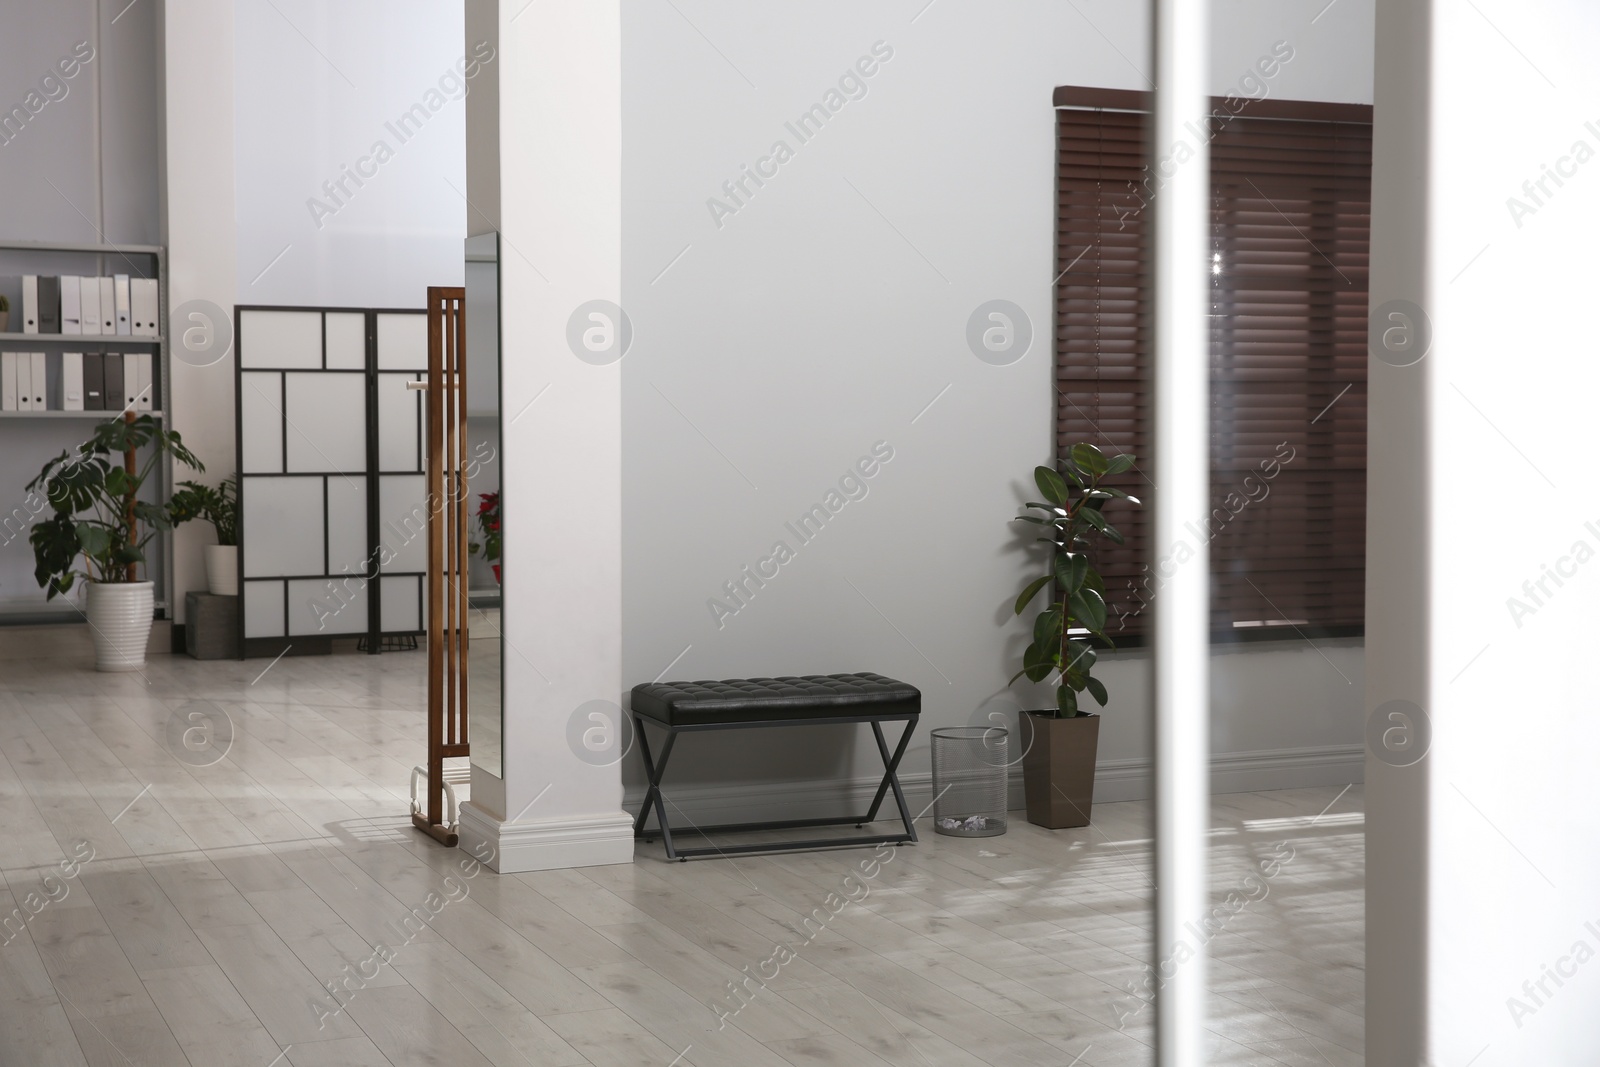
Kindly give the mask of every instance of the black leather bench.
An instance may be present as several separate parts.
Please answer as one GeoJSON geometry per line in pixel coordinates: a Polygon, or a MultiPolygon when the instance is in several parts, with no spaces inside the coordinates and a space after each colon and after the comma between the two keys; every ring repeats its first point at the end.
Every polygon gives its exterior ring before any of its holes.
{"type": "Polygon", "coordinates": [[[668,860],[691,857],[915,842],[917,837],[896,772],[920,714],[920,691],[909,684],[872,673],[641,684],[632,690],[632,711],[650,786],[634,825],[636,837],[645,837],[645,824],[653,804],[668,860]],[[660,785],[679,733],[780,726],[870,723],[886,772],[865,816],[756,822],[688,828],[698,835],[854,824],[858,827],[874,821],[887,792],[892,790],[905,831],[897,834],[797,840],[676,849],[660,785]],[[905,721],[906,727],[891,755],[880,724],[886,721],[905,721]],[[653,759],[645,728],[646,722],[666,732],[658,763],[653,759]]]}

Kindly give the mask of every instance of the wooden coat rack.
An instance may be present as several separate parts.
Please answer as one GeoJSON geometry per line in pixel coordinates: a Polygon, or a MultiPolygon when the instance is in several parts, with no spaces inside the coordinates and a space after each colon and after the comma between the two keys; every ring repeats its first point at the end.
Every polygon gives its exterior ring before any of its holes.
{"type": "Polygon", "coordinates": [[[425,810],[416,802],[414,772],[412,814],[414,825],[448,847],[457,845],[455,796],[443,779],[443,759],[469,755],[467,708],[468,517],[465,287],[428,287],[428,365],[426,395],[428,534],[427,610],[428,670],[428,743],[425,810]]]}

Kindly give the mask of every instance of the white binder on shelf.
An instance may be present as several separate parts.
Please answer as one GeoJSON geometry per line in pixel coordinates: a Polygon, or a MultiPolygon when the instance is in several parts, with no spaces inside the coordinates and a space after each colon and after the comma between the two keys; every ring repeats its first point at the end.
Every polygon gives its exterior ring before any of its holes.
{"type": "Polygon", "coordinates": [[[81,331],[85,335],[101,335],[100,293],[98,277],[87,276],[79,278],[81,331]]]}
{"type": "Polygon", "coordinates": [[[158,330],[159,303],[158,298],[158,280],[135,278],[130,281],[132,320],[132,334],[136,336],[157,336],[158,330]]]}
{"type": "Polygon", "coordinates": [[[61,374],[62,410],[71,411],[84,411],[83,376],[83,362],[81,353],[73,352],[63,352],[61,359],[62,372],[61,374]]]}
{"type": "Polygon", "coordinates": [[[42,352],[31,353],[31,363],[30,382],[33,400],[33,411],[43,411],[48,409],[46,354],[42,352]]]}
{"type": "Polygon", "coordinates": [[[118,274],[113,276],[114,287],[116,335],[131,335],[132,329],[130,285],[130,276],[125,274],[118,274]]]}
{"type": "Polygon", "coordinates": [[[16,357],[16,411],[33,411],[31,377],[31,353],[13,353],[16,357]]]}
{"type": "Polygon", "coordinates": [[[61,333],[66,334],[82,334],[81,301],[81,280],[79,276],[62,275],[59,280],[61,305],[61,333]]]}
{"type": "Polygon", "coordinates": [[[101,334],[105,336],[110,336],[116,334],[115,310],[114,279],[110,277],[98,277],[99,291],[101,334]]]}
{"type": "Polygon", "coordinates": [[[0,411],[15,411],[19,410],[18,393],[18,353],[11,351],[0,352],[0,411]]]}
{"type": "Polygon", "coordinates": [[[140,352],[127,354],[125,358],[127,366],[125,373],[129,375],[130,381],[128,392],[133,409],[140,412],[154,411],[154,396],[152,372],[153,361],[151,352],[140,352]]]}
{"type": "Polygon", "coordinates": [[[22,291],[22,332],[31,334],[38,333],[39,316],[38,297],[38,275],[24,275],[22,279],[23,284],[22,291]]]}

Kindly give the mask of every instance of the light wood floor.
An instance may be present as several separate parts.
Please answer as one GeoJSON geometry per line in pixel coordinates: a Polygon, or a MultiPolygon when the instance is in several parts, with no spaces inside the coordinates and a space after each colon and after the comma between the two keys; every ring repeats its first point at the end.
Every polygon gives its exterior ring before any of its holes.
{"type": "MultiPolygon", "coordinates": [[[[422,654],[316,657],[241,663],[155,657],[143,674],[100,675],[38,641],[0,634],[0,911],[14,913],[0,949],[0,1066],[365,1067],[369,1065],[848,1065],[1150,1065],[1151,1015],[1126,990],[1145,981],[1151,893],[1146,805],[1100,805],[1092,829],[1046,833],[1015,816],[1007,836],[974,840],[936,836],[924,819],[922,844],[894,851],[873,876],[846,883],[868,851],[665,864],[658,844],[641,847],[634,865],[501,877],[460,871],[464,853],[439,849],[407,827],[407,774],[422,755],[422,654]],[[167,741],[172,717],[223,710],[235,732],[227,757],[206,767],[179,761],[167,741]],[[829,893],[861,898],[830,914],[829,893]],[[72,850],[90,847],[95,857],[73,869],[72,850]],[[323,987],[344,980],[338,1001],[323,987]]],[[[1224,912],[1212,941],[1211,1063],[1356,1066],[1362,1045],[1362,827],[1359,786],[1215,797],[1214,882],[1219,902],[1232,890],[1262,898],[1224,912]]]]}

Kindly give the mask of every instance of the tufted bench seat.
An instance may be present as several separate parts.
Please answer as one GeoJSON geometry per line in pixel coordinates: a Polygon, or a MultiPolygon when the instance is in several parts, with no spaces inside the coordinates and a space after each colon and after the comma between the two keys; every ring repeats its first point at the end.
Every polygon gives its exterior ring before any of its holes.
{"type": "Polygon", "coordinates": [[[641,684],[632,690],[632,711],[650,786],[635,822],[635,835],[642,837],[653,805],[668,858],[683,860],[693,856],[843,847],[883,843],[901,844],[918,840],[896,772],[920,714],[920,691],[909,684],[872,673],[641,684]],[[686,849],[675,848],[661,787],[667,763],[679,733],[780,726],[870,723],[886,771],[867,813],[862,816],[743,823],[691,828],[690,832],[701,834],[869,823],[874,821],[887,792],[892,790],[905,831],[900,834],[782,841],[686,849]],[[907,725],[891,755],[880,725],[886,721],[904,721],[907,725]],[[646,722],[666,732],[658,762],[653,758],[645,728],[646,722]]]}

